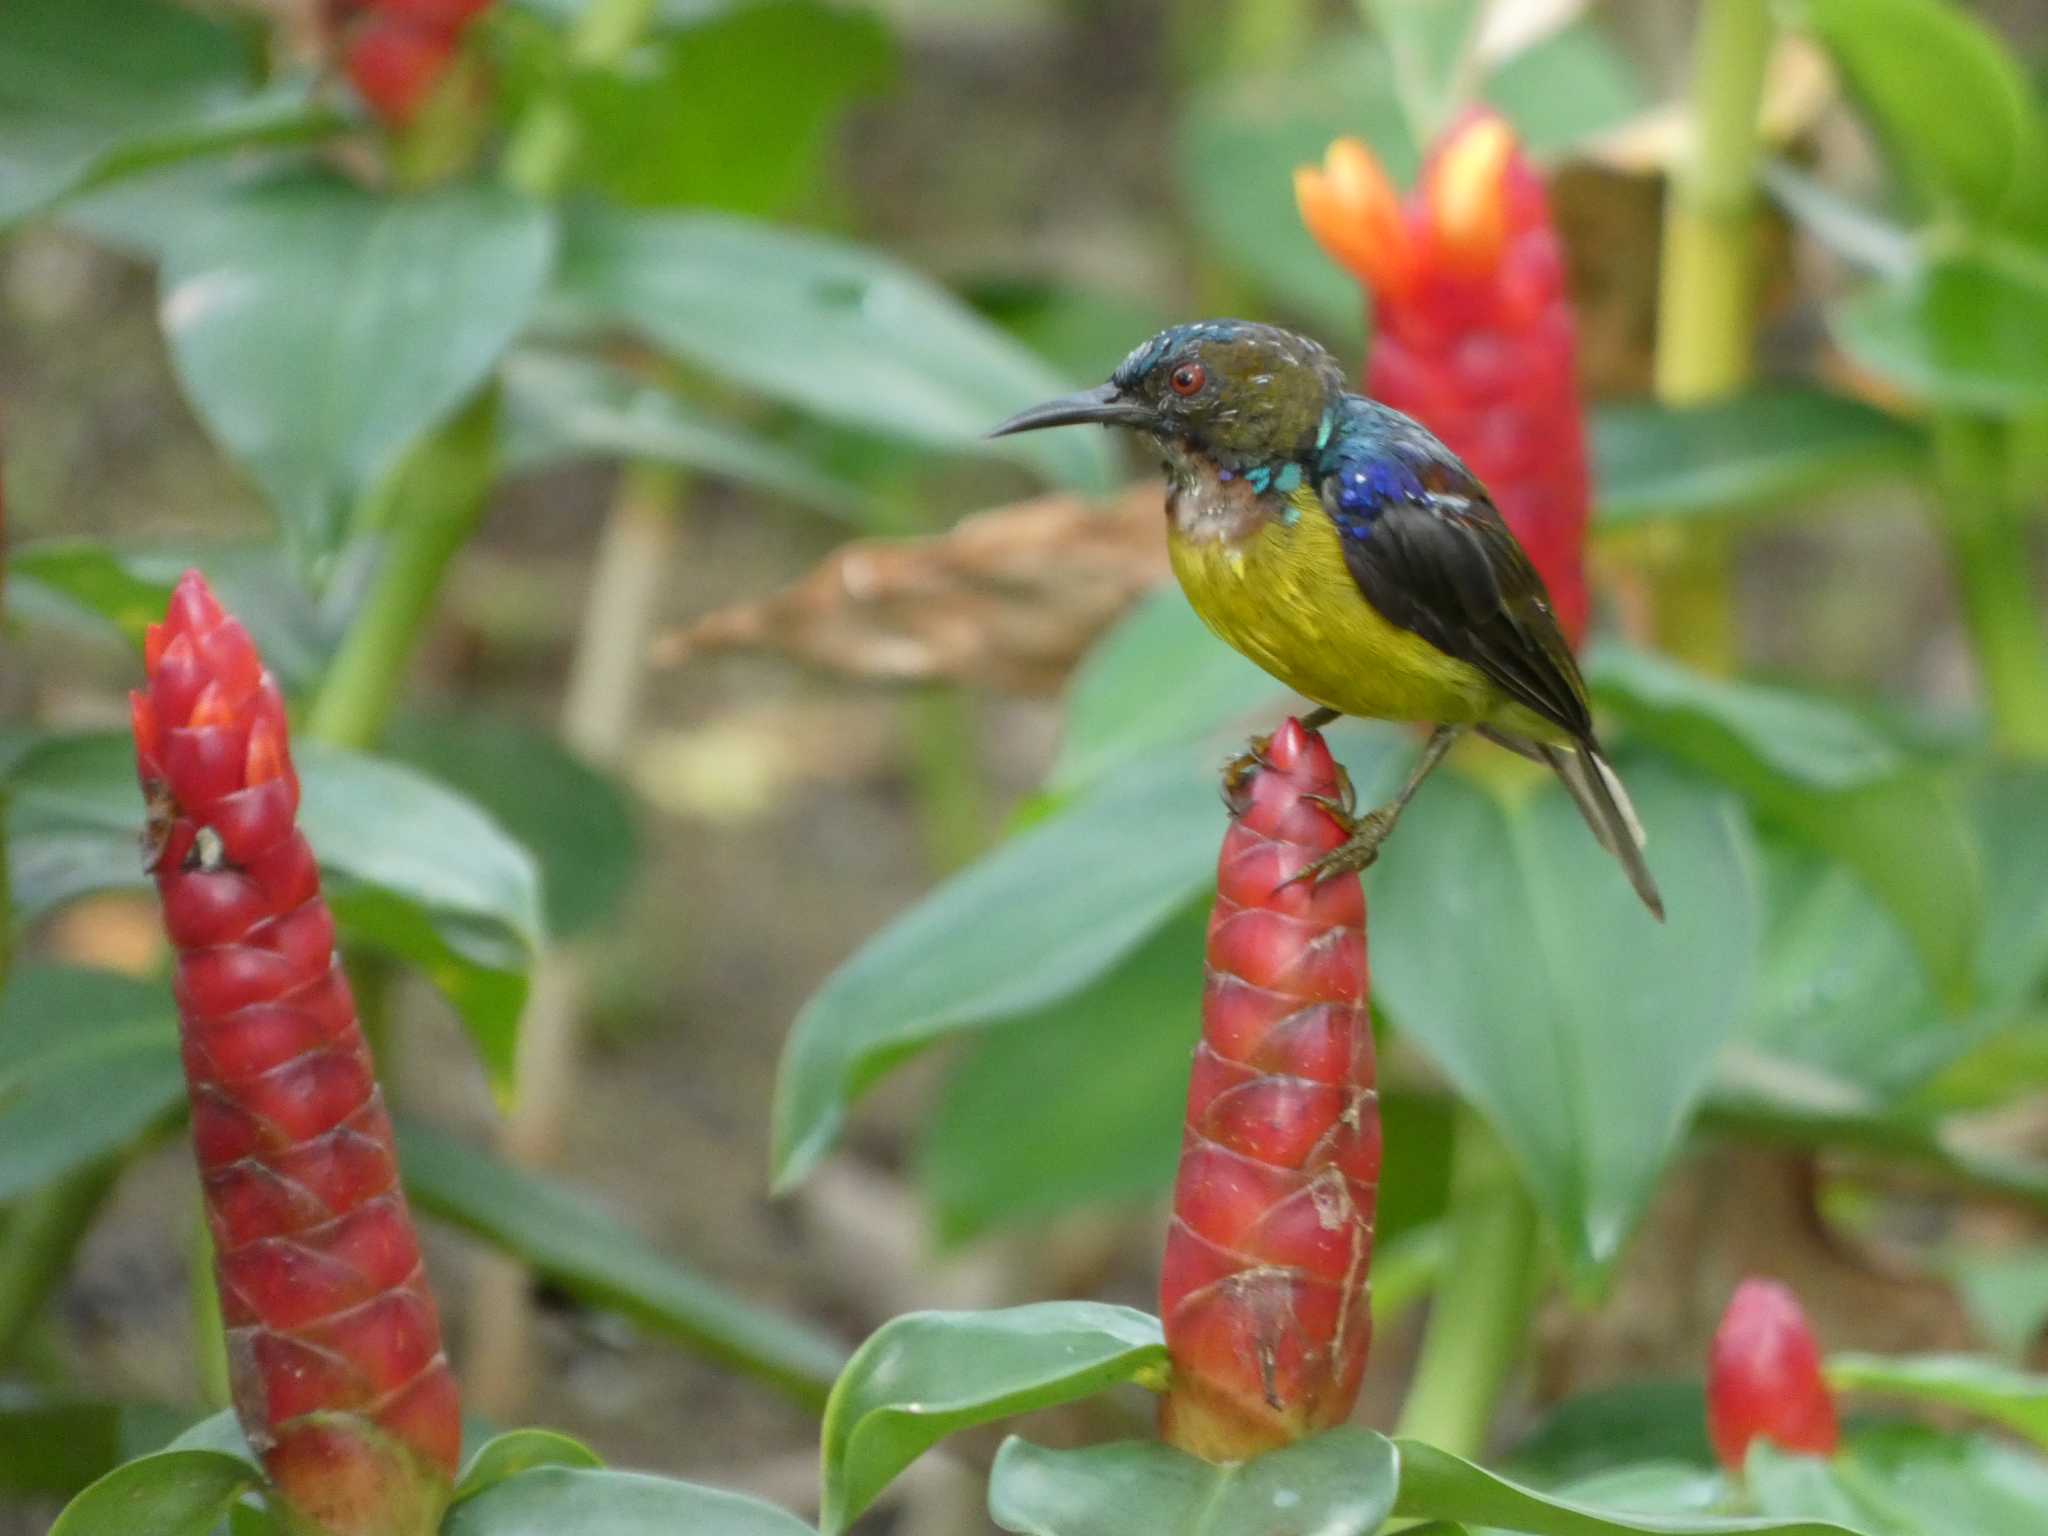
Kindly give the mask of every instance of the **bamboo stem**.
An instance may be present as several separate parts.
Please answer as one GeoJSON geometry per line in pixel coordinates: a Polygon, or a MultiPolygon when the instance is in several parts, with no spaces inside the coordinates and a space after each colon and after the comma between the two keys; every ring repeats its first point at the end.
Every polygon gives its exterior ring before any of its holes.
{"type": "Polygon", "coordinates": [[[1399,1433],[1467,1458],[1483,1454],[1498,1397],[1517,1361],[1534,1297],[1534,1274],[1538,1258],[1536,1214],[1518,1175],[1490,1127],[1471,1108],[1461,1108],[1456,1123],[1447,1250],[1441,1261],[1442,1283],[1433,1301],[1414,1383],[1400,1416],[1399,1433]]]}
{"type": "Polygon", "coordinates": [[[1996,746],[2014,756],[2048,761],[2048,643],[2039,614],[2022,495],[2011,466],[2011,426],[2004,422],[1952,413],[1938,417],[1935,424],[1936,465],[1944,534],[1964,616],[1987,697],[1996,746]]]}

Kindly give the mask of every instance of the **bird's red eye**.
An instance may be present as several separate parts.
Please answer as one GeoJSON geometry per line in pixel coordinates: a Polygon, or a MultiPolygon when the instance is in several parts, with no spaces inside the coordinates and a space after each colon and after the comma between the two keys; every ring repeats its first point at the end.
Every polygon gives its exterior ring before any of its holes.
{"type": "Polygon", "coordinates": [[[1206,372],[1201,364],[1189,362],[1176,367],[1169,380],[1170,387],[1176,394],[1185,397],[1194,395],[1202,389],[1206,381],[1206,372]]]}

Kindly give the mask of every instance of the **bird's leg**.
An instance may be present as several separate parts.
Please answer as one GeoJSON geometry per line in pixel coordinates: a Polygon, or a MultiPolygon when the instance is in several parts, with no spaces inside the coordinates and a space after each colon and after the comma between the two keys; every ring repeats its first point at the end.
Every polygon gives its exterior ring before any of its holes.
{"type": "Polygon", "coordinates": [[[1318,801],[1348,832],[1347,841],[1309,864],[1283,884],[1306,880],[1317,883],[1335,874],[1365,870],[1376,860],[1381,845],[1424,780],[1434,771],[1467,727],[1460,725],[1439,725],[1429,738],[1403,787],[1391,801],[1362,816],[1354,815],[1348,804],[1329,800],[1318,801]]]}
{"type": "MultiPolygon", "coordinates": [[[[1243,791],[1255,769],[1266,766],[1265,755],[1271,740],[1271,734],[1250,737],[1246,751],[1227,759],[1222,772],[1222,791],[1225,804],[1235,814],[1241,814],[1247,808],[1242,802],[1243,791]]],[[[1304,728],[1312,732],[1318,731],[1341,717],[1341,711],[1325,706],[1318,706],[1298,718],[1304,728]]]]}

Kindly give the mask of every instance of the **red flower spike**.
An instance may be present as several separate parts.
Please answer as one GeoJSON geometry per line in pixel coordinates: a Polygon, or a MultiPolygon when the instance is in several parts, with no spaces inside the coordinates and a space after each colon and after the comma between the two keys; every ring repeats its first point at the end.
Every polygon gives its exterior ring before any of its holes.
{"type": "Polygon", "coordinates": [[[1761,1437],[1791,1452],[1826,1457],[1836,1450],[1840,1434],[1833,1398],[1823,1378],[1817,1344],[1797,1296],[1783,1284],[1751,1277],[1735,1289],[1712,1342],[1707,1390],[1709,1432],[1719,1458],[1730,1471],[1740,1474],[1750,1443],[1761,1437]]]}
{"type": "Polygon", "coordinates": [[[1161,1435],[1179,1448],[1214,1461],[1238,1461],[1340,1423],[1351,1411],[1364,1370],[1370,1335],[1367,1281],[1380,1160],[1380,1131],[1368,1010],[1364,896],[1355,874],[1312,885],[1284,883],[1346,836],[1318,800],[1342,796],[1343,778],[1320,737],[1291,719],[1270,739],[1250,773],[1232,791],[1234,818],[1223,844],[1208,940],[1202,1036],[1191,1075],[1183,1148],[1162,1275],[1161,1309],[1174,1377],[1161,1411],[1161,1435]]]}
{"type": "Polygon", "coordinates": [[[1543,186],[1504,119],[1475,110],[1439,138],[1406,205],[1395,205],[1384,174],[1358,140],[1333,143],[1322,168],[1296,171],[1297,200],[1305,224],[1330,256],[1357,278],[1372,296],[1376,332],[1363,384],[1367,393],[1423,422],[1476,472],[1543,577],[1565,634],[1575,645],[1584,632],[1589,606],[1582,561],[1591,495],[1584,414],[1577,383],[1574,326],[1565,287],[1563,246],[1551,222],[1543,186]]]}
{"type": "Polygon", "coordinates": [[[150,814],[149,859],[178,961],[175,982],[197,1160],[216,1257],[237,1415],[281,1497],[302,1526],[334,1536],[422,1536],[435,1529],[456,1471],[460,1429],[457,1395],[397,1172],[392,1135],[344,975],[311,853],[294,824],[298,801],[281,696],[246,631],[220,607],[196,571],[178,583],[166,620],[146,637],[147,688],[131,696],[139,775],[150,814]]]}
{"type": "Polygon", "coordinates": [[[492,0],[330,0],[325,12],[328,31],[339,43],[343,70],[360,96],[386,128],[403,129],[413,122],[448,72],[468,27],[488,8],[492,0]]]}

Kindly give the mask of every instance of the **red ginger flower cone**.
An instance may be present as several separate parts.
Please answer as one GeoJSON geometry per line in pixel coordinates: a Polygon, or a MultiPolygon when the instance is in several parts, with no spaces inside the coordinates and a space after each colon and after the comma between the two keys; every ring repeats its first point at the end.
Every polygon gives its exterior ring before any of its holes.
{"type": "Polygon", "coordinates": [[[1589,614],[1582,555],[1591,502],[1586,431],[1576,372],[1574,323],[1566,290],[1563,245],[1551,222],[1543,185],[1502,118],[1475,111],[1441,137],[1429,156],[1416,191],[1403,204],[1367,146],[1353,138],[1331,144],[1322,167],[1296,171],[1297,200],[1305,223],[1331,257],[1356,276],[1372,295],[1376,331],[1363,385],[1368,394],[1422,421],[1477,473],[1542,576],[1568,640],[1579,642],[1589,614]]]}
{"type": "Polygon", "coordinates": [[[1162,1275],[1161,1309],[1174,1377],[1162,1409],[1162,1435],[1179,1448],[1215,1461],[1239,1460],[1341,1423],[1355,1402],[1371,1338],[1367,1282],[1381,1149],[1368,995],[1364,896],[1357,875],[1284,885],[1302,867],[1344,841],[1345,833],[1316,798],[1339,800],[1347,788],[1321,737],[1290,719],[1230,789],[1234,818],[1223,844],[1207,945],[1203,1027],[1190,1082],[1183,1148],[1162,1275]]]}
{"type": "Polygon", "coordinates": [[[175,982],[194,1143],[216,1262],[236,1412],[285,1504],[302,1523],[335,1536],[418,1536],[435,1528],[456,1469],[460,1437],[457,1389],[442,1349],[439,1319],[399,1181],[392,1132],[342,969],[313,854],[295,825],[300,789],[289,755],[283,699],[244,628],[220,608],[200,574],[188,571],[146,644],[147,688],[131,696],[138,769],[150,816],[149,858],[177,962],[175,982]]]}
{"type": "Polygon", "coordinates": [[[1772,1281],[1751,1277],[1735,1290],[1712,1341],[1707,1392],[1709,1429],[1718,1457],[1729,1470],[1740,1473],[1751,1442],[1761,1437],[1787,1451],[1820,1456],[1832,1455],[1840,1438],[1833,1397],[1823,1377],[1818,1346],[1799,1301],[1790,1288],[1772,1281]]]}
{"type": "Polygon", "coordinates": [[[417,117],[449,69],[467,28],[493,0],[329,0],[326,10],[328,30],[339,42],[343,70],[360,96],[386,128],[403,129],[417,117]]]}

